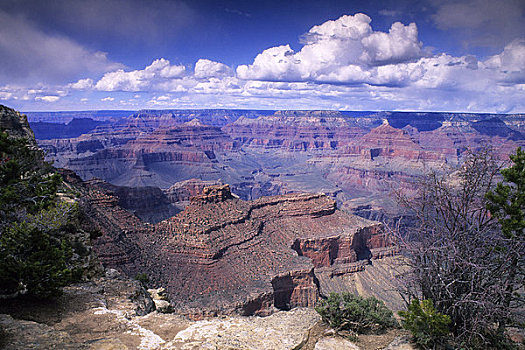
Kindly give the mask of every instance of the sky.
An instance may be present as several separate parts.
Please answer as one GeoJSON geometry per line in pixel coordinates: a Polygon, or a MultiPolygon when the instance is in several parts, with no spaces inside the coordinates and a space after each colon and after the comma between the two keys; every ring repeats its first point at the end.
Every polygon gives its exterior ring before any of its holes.
{"type": "Polygon", "coordinates": [[[0,103],[22,111],[92,110],[101,109],[189,109],[198,108],[375,110],[515,113],[525,113],[525,0],[405,0],[389,1],[291,0],[269,1],[235,0],[0,0],[0,103]]]}

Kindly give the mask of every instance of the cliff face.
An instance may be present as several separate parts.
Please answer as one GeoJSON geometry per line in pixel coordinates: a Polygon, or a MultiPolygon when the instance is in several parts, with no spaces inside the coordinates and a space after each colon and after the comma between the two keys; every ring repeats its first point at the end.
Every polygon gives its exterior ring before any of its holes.
{"type": "Polygon", "coordinates": [[[173,217],[153,225],[145,224],[119,206],[116,198],[98,183],[90,181],[82,187],[86,200],[84,206],[90,208],[90,216],[103,233],[94,246],[105,266],[117,268],[132,277],[141,272],[146,273],[155,285],[165,286],[176,311],[196,318],[218,314],[267,315],[278,309],[286,310],[300,306],[314,306],[321,292],[316,275],[317,267],[340,275],[361,270],[376,255],[375,251],[391,249],[391,242],[377,238],[383,235],[379,224],[344,213],[336,209],[335,201],[321,194],[292,194],[283,196],[263,197],[254,201],[243,201],[232,195],[228,185],[219,185],[205,188],[202,194],[192,198],[186,209],[173,217]],[[330,248],[325,250],[326,242],[331,242],[330,248]]]}
{"type": "Polygon", "coordinates": [[[246,146],[256,149],[276,149],[284,152],[327,151],[334,150],[349,143],[349,141],[364,134],[365,130],[350,122],[337,112],[304,112],[287,111],[277,112],[271,116],[262,116],[255,119],[241,118],[223,128],[233,138],[246,146]]]}
{"type": "Polygon", "coordinates": [[[88,133],[75,138],[38,141],[56,165],[72,169],[84,179],[97,177],[118,186],[135,187],[157,186],[167,191],[172,203],[181,208],[204,186],[196,184],[229,183],[234,193],[244,200],[256,199],[262,196],[284,194],[294,192],[322,192],[337,200],[341,207],[361,213],[360,207],[368,205],[379,207],[379,216],[398,215],[387,198],[393,188],[411,191],[420,177],[433,169],[438,171],[447,166],[460,164],[469,148],[474,151],[490,145],[501,160],[505,160],[516,147],[525,145],[525,117],[521,115],[485,115],[479,114],[387,112],[289,111],[270,112],[213,110],[189,111],[141,111],[111,123],[99,126],[88,133]],[[192,185],[184,182],[192,179],[198,180],[192,185]]]}
{"type": "Polygon", "coordinates": [[[27,120],[27,116],[5,106],[0,105],[0,130],[5,129],[10,137],[14,137],[27,139],[32,145],[36,146],[35,136],[29,125],[27,120]]]}

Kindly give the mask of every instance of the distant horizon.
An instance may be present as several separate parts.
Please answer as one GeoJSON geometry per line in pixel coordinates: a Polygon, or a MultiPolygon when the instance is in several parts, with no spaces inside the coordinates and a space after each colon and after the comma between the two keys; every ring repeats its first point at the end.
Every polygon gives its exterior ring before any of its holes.
{"type": "Polygon", "coordinates": [[[466,114],[509,115],[523,115],[525,112],[519,113],[509,113],[487,112],[472,112],[450,111],[427,111],[417,110],[419,111],[411,110],[342,110],[320,109],[267,109],[245,108],[161,108],[157,109],[153,108],[143,108],[139,109],[97,109],[75,110],[60,110],[52,111],[54,110],[40,111],[18,111],[23,114],[28,113],[59,113],[102,112],[129,112],[152,111],[174,111],[178,110],[182,111],[201,110],[214,110],[237,111],[271,111],[275,112],[284,111],[315,112],[315,111],[338,112],[361,112],[365,113],[368,112],[372,113],[387,112],[412,113],[433,113],[456,114],[466,114]]]}
{"type": "Polygon", "coordinates": [[[361,0],[333,0],[321,2],[313,0],[265,1],[221,0],[60,0],[49,2],[38,0],[0,0],[0,102],[26,111],[177,109],[323,110],[368,111],[419,111],[423,112],[525,114],[525,2],[513,0],[387,0],[378,2],[361,0]]]}

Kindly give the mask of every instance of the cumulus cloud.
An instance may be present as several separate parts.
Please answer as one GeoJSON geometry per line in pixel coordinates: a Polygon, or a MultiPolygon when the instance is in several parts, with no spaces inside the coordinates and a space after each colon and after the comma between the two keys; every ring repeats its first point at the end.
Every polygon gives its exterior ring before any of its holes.
{"type": "Polygon", "coordinates": [[[499,80],[510,83],[516,83],[525,84],[525,39],[516,39],[506,46],[502,52],[489,58],[485,63],[490,68],[498,70],[500,74],[499,80]]]}
{"type": "Polygon", "coordinates": [[[182,78],[185,73],[185,67],[181,65],[171,65],[169,61],[161,57],[160,59],[154,60],[151,65],[147,66],[144,70],[125,71],[121,69],[116,71],[107,73],[96,83],[95,88],[101,91],[142,91],[153,88],[157,85],[173,79],[182,78]]]}
{"type": "Polygon", "coordinates": [[[35,101],[53,102],[55,102],[59,100],[61,98],[58,96],[47,95],[45,96],[37,96],[35,97],[35,101]]]}
{"type": "Polygon", "coordinates": [[[195,65],[194,74],[196,78],[209,78],[218,77],[233,76],[233,70],[225,64],[219,62],[215,62],[207,59],[199,59],[195,65]]]}
{"type": "Polygon", "coordinates": [[[23,17],[12,16],[0,10],[0,62],[0,83],[32,83],[45,82],[49,84],[66,82],[87,74],[98,74],[119,68],[121,65],[110,61],[105,53],[98,51],[90,51],[76,42],[66,37],[44,33],[34,26],[23,17]]]}
{"type": "Polygon", "coordinates": [[[260,80],[299,80],[304,78],[301,74],[299,65],[303,62],[296,58],[294,52],[288,44],[283,46],[273,47],[263,51],[262,53],[258,54],[251,65],[242,65],[238,66],[236,71],[238,76],[242,79],[251,80],[249,79],[260,80]]]}
{"type": "Polygon", "coordinates": [[[418,31],[415,22],[405,27],[401,22],[396,22],[391,27],[388,34],[381,32],[375,32],[363,38],[362,42],[364,49],[362,59],[373,64],[379,64],[398,62],[404,62],[421,56],[421,50],[422,44],[418,39],[418,31]]]}
{"type": "Polygon", "coordinates": [[[89,89],[93,87],[93,80],[89,78],[85,78],[87,79],[81,79],[74,83],[69,84],[68,86],[73,89],[78,90],[84,90],[89,89]]]}
{"type": "Polygon", "coordinates": [[[399,22],[393,23],[388,33],[375,31],[370,27],[371,19],[367,15],[359,13],[354,15],[345,15],[336,20],[332,20],[311,28],[303,37],[302,41],[304,45],[299,52],[294,52],[289,45],[284,45],[270,48],[257,55],[252,65],[242,65],[237,68],[237,74],[242,79],[250,79],[275,81],[303,81],[351,83],[374,83],[381,80],[386,84],[396,84],[400,81],[399,75],[385,74],[385,69],[379,69],[375,67],[414,61],[423,56],[422,44],[418,39],[418,31],[415,23],[405,25],[399,22]],[[393,82],[384,81],[387,76],[392,76],[393,82]]]}
{"type": "Polygon", "coordinates": [[[301,39],[302,47],[296,51],[288,45],[275,46],[263,51],[256,56],[251,64],[241,65],[235,70],[222,63],[203,58],[196,61],[193,71],[182,65],[172,64],[165,58],[157,59],[143,69],[125,70],[120,67],[107,72],[100,78],[93,74],[76,77],[70,84],[54,85],[35,84],[30,88],[19,85],[0,85],[0,98],[18,104],[20,109],[35,103],[47,108],[49,102],[59,102],[67,106],[67,94],[74,103],[87,102],[85,96],[95,96],[90,102],[104,108],[110,105],[132,106],[136,108],[152,107],[173,108],[267,108],[272,109],[437,110],[482,112],[513,112],[525,110],[525,39],[515,39],[497,54],[481,60],[471,55],[457,57],[446,53],[430,54],[418,39],[418,30],[415,24],[393,23],[387,32],[374,31],[370,17],[364,14],[355,14],[313,26],[301,39]],[[114,91],[120,92],[115,99],[114,91]]]}

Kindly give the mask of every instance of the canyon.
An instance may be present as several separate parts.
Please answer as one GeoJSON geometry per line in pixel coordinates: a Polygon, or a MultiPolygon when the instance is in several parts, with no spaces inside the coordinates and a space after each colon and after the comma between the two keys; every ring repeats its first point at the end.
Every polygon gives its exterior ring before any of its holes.
{"type": "MultiPolygon", "coordinates": [[[[324,193],[337,202],[340,208],[373,219],[391,219],[399,215],[391,195],[393,189],[410,191],[417,187],[418,180],[430,171],[438,171],[458,165],[469,151],[473,152],[489,146],[503,162],[516,147],[524,145],[525,115],[403,112],[275,111],[209,110],[146,110],[134,113],[128,112],[106,116],[92,112],[93,123],[103,123],[76,137],[68,137],[57,129],[55,135],[46,134],[37,140],[55,165],[73,170],[84,180],[98,178],[121,188],[118,195],[123,205],[132,202],[124,197],[138,195],[133,188],[156,187],[167,197],[158,201],[159,192],[142,191],[143,200],[151,210],[142,213],[131,207],[127,208],[153,223],[169,218],[174,211],[165,205],[181,210],[189,203],[189,197],[197,194],[207,184],[228,183],[234,194],[245,200],[254,200],[263,196],[301,192],[324,193]],[[176,187],[179,194],[172,195],[176,187]],[[158,209],[153,206],[160,202],[158,209]]],[[[71,125],[78,115],[85,119],[88,114],[77,112],[29,113],[29,123],[50,123],[71,125]]]]}
{"type": "MultiPolygon", "coordinates": [[[[94,249],[105,268],[115,268],[129,276],[146,273],[152,285],[165,287],[172,306],[176,313],[185,315],[193,319],[226,314],[267,316],[279,310],[287,310],[297,307],[314,307],[320,294],[327,295],[333,288],[329,281],[333,276],[344,276],[364,270],[373,260],[394,255],[396,250],[384,231],[381,224],[338,210],[335,201],[322,194],[297,193],[277,196],[263,197],[253,201],[245,201],[233,195],[228,185],[215,185],[204,187],[202,194],[193,197],[183,211],[156,224],[146,223],[121,207],[111,188],[101,180],[83,181],[71,171],[62,170],[62,176],[81,196],[80,206],[101,235],[94,243],[94,249]],[[326,283],[321,288],[318,277],[322,275],[326,283]]],[[[347,291],[353,288],[353,283],[347,283],[347,291]]]]}
{"type": "MultiPolygon", "coordinates": [[[[417,188],[417,181],[429,171],[460,164],[466,153],[492,145],[495,156],[504,161],[509,153],[523,144],[524,115],[480,115],[431,113],[303,111],[279,111],[275,112],[203,110],[199,111],[141,111],[130,115],[86,115],[92,121],[72,119],[61,113],[32,116],[44,129],[36,133],[38,144],[54,162],[67,187],[60,199],[77,203],[82,214],[84,230],[99,233],[92,236],[93,251],[106,273],[84,284],[66,288],[66,298],[84,298],[89,305],[61,316],[51,327],[0,315],[0,323],[14,334],[23,328],[44,334],[50,332],[57,337],[40,336],[47,341],[74,347],[89,340],[112,346],[111,337],[135,347],[154,338],[156,343],[150,348],[180,348],[212,342],[221,346],[234,340],[243,346],[254,340],[237,340],[235,329],[271,329],[281,322],[297,325],[297,317],[309,319],[293,338],[292,347],[303,346],[319,319],[311,309],[321,297],[333,292],[351,292],[382,299],[393,311],[404,308],[397,292],[396,276],[403,273],[401,259],[394,241],[382,223],[370,218],[388,222],[399,214],[390,195],[393,190],[411,191],[417,188]],[[130,279],[144,275],[151,287],[164,288],[172,315],[154,312],[154,303],[138,282],[130,279]],[[112,335],[93,324],[95,319],[105,322],[116,322],[137,337],[125,336],[119,331],[112,335]],[[214,329],[234,329],[227,339],[212,339],[206,333],[214,329]],[[101,332],[96,340],[83,328],[88,324],[101,332]],[[265,316],[266,321],[248,321],[238,316],[265,316]],[[62,124],[54,132],[46,122],[62,124]]],[[[0,110],[1,126],[14,135],[33,138],[25,116],[2,106],[0,110]]],[[[329,344],[333,338],[324,338],[329,344]]]]}
{"type": "MultiPolygon", "coordinates": [[[[491,146],[495,156],[503,162],[516,147],[524,144],[525,115],[496,115],[445,113],[303,111],[264,111],[189,110],[185,111],[139,111],[128,116],[94,117],[92,123],[68,121],[66,125],[93,125],[93,129],[76,137],[61,134],[37,139],[39,145],[61,170],[64,178],[82,193],[84,209],[102,235],[93,245],[103,266],[117,269],[130,277],[146,273],[152,285],[165,287],[174,311],[195,319],[223,314],[268,316],[277,310],[314,306],[319,295],[347,291],[376,294],[394,309],[401,309],[400,300],[392,296],[395,286],[390,284],[390,293],[376,293],[377,285],[360,282],[360,277],[377,267],[380,277],[383,260],[396,255],[396,248],[380,222],[392,223],[400,214],[392,195],[394,191],[414,192],[419,180],[430,171],[439,171],[459,165],[468,153],[491,146]]],[[[393,278],[393,273],[379,282],[385,285],[393,278]]],[[[53,122],[59,122],[67,117],[58,113],[53,122]]]]}

